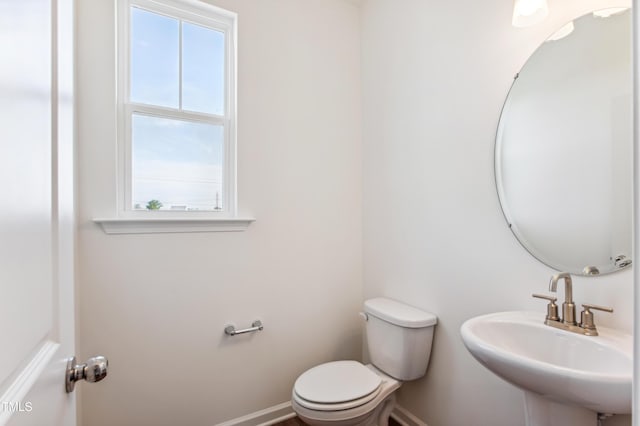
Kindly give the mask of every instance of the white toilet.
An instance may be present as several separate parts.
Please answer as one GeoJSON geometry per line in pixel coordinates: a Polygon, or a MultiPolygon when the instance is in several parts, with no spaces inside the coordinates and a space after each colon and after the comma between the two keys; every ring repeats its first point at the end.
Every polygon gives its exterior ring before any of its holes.
{"type": "Polygon", "coordinates": [[[372,363],[366,366],[356,361],[338,361],[321,364],[306,371],[296,380],[292,393],[292,407],[299,417],[305,422],[311,425],[327,425],[336,426],[368,425],[387,426],[389,417],[395,405],[395,392],[401,385],[403,381],[418,379],[425,374],[431,351],[434,327],[437,322],[437,316],[390,299],[376,298],[365,301],[364,312],[366,319],[366,331],[369,353],[372,363]]]}

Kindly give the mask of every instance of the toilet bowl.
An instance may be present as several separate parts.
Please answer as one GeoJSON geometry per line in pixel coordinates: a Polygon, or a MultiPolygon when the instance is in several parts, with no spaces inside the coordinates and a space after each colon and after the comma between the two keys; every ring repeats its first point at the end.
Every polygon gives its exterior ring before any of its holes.
{"type": "Polygon", "coordinates": [[[292,394],[292,403],[294,410],[303,421],[312,426],[329,424],[342,426],[379,424],[378,420],[382,417],[387,419],[395,403],[395,391],[401,386],[401,382],[383,373],[371,365],[364,365],[356,361],[336,361],[320,365],[309,370],[301,375],[296,382],[292,394]]]}
{"type": "Polygon", "coordinates": [[[328,362],[309,369],[296,380],[292,392],[292,406],[297,415],[305,422],[313,426],[341,426],[364,425],[387,426],[389,417],[395,405],[395,393],[404,380],[415,380],[425,374],[430,354],[434,327],[437,321],[434,315],[390,299],[377,298],[365,301],[364,315],[367,321],[366,330],[369,352],[373,364],[364,365],[360,362],[349,360],[328,362]]]}

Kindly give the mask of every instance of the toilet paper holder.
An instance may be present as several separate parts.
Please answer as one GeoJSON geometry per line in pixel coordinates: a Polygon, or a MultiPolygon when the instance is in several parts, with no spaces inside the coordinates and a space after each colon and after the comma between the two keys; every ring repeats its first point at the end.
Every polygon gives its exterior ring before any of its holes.
{"type": "Polygon", "coordinates": [[[262,331],[264,327],[260,320],[257,320],[252,323],[250,328],[236,330],[234,325],[227,325],[224,330],[225,334],[231,336],[253,332],[262,331]]]}

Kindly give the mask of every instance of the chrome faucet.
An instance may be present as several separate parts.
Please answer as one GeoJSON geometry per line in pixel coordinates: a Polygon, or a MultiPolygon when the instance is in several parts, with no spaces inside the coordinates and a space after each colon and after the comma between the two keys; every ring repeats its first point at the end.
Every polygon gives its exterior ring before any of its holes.
{"type": "Polygon", "coordinates": [[[533,294],[534,297],[548,300],[547,313],[545,320],[545,324],[556,328],[590,336],[597,336],[598,334],[594,321],[594,317],[591,310],[598,310],[608,312],[613,312],[612,308],[595,305],[587,304],[582,305],[584,309],[581,313],[581,322],[578,326],[576,322],[575,305],[572,299],[572,280],[569,273],[564,272],[552,275],[549,285],[550,292],[557,292],[557,282],[564,278],[565,286],[565,301],[562,305],[562,319],[558,315],[558,306],[555,304],[557,297],[538,294],[533,294]]]}
{"type": "Polygon", "coordinates": [[[562,322],[566,325],[575,325],[577,324],[575,320],[576,316],[575,305],[572,299],[572,279],[570,273],[562,272],[552,276],[549,283],[549,291],[553,292],[557,292],[557,283],[560,279],[564,279],[565,285],[565,301],[562,305],[562,322]]]}

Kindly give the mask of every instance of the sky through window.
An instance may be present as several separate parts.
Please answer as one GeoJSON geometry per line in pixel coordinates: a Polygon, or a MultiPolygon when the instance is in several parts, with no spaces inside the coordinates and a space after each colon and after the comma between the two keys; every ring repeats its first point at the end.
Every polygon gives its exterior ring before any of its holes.
{"type": "MultiPolygon", "coordinates": [[[[207,114],[224,115],[225,84],[224,67],[224,32],[144,10],[137,7],[131,7],[130,102],[207,114]]],[[[131,118],[132,204],[133,209],[145,209],[151,200],[160,201],[162,210],[218,210],[223,208],[224,126],[204,122],[145,114],[133,113],[131,118]]]]}

